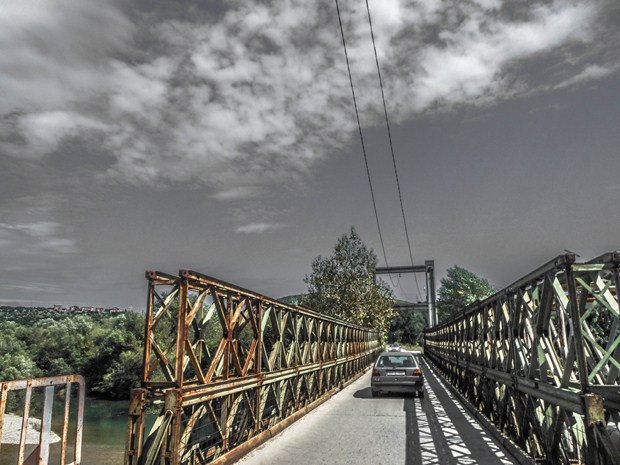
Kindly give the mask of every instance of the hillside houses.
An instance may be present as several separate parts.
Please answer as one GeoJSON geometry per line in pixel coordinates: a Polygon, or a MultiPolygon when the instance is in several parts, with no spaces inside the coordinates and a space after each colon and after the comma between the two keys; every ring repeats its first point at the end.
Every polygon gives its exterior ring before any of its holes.
{"type": "Polygon", "coordinates": [[[85,306],[81,307],[75,306],[66,307],[61,305],[55,305],[51,307],[36,307],[14,306],[0,306],[0,322],[7,321],[18,321],[22,323],[32,324],[37,321],[49,318],[56,320],[60,320],[80,315],[95,318],[101,317],[103,318],[121,316],[132,309],[122,310],[117,307],[104,308],[104,307],[85,306]]]}

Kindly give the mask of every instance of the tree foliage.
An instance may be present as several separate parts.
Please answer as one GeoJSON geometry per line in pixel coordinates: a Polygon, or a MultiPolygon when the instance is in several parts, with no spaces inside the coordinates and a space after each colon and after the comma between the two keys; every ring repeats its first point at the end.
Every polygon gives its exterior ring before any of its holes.
{"type": "Polygon", "coordinates": [[[0,381],[78,373],[84,375],[89,394],[104,398],[121,399],[129,397],[130,389],[138,385],[141,377],[143,342],[144,315],[132,312],[115,315],[67,314],[54,314],[47,309],[2,307],[0,316],[0,381]]]}
{"type": "Polygon", "coordinates": [[[389,341],[416,346],[422,346],[424,337],[423,329],[428,323],[428,316],[426,312],[414,311],[412,310],[396,311],[395,315],[391,322],[389,332],[389,341]]]}
{"type": "Polygon", "coordinates": [[[349,233],[339,238],[330,257],[316,257],[312,264],[312,273],[304,279],[308,287],[308,294],[304,295],[301,303],[315,310],[355,324],[378,329],[385,335],[393,315],[394,296],[390,288],[382,281],[375,282],[375,270],[377,263],[377,258],[373,251],[365,245],[353,227],[349,233]]]}
{"type": "Polygon", "coordinates": [[[441,280],[441,286],[438,291],[439,296],[437,300],[437,304],[438,318],[440,323],[447,321],[454,314],[477,300],[481,300],[493,294],[495,291],[486,278],[482,278],[465,269],[455,265],[451,268],[447,270],[447,276],[441,280]]]}

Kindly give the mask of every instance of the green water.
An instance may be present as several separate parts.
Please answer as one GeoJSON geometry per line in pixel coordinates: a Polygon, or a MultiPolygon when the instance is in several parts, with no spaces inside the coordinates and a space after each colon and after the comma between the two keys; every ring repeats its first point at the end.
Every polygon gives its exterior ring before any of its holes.
{"type": "MultiPolygon", "coordinates": [[[[128,401],[106,401],[87,398],[85,403],[84,424],[82,443],[82,465],[123,465],[124,451],[127,427],[128,401]]],[[[17,461],[18,445],[2,445],[0,452],[0,465],[15,465],[17,461]]],[[[50,465],[59,464],[60,444],[56,443],[50,446],[50,465]]],[[[62,413],[58,412],[54,417],[52,430],[60,436],[62,432],[62,413]]],[[[74,432],[69,438],[74,438],[74,432]]],[[[72,452],[68,456],[72,458],[72,452]]],[[[31,445],[27,450],[31,450],[31,445]]]]}
{"type": "Polygon", "coordinates": [[[84,417],[84,424],[82,454],[82,465],[109,465],[122,464],[124,459],[124,451],[127,432],[129,401],[108,401],[87,399],[84,417]]]}

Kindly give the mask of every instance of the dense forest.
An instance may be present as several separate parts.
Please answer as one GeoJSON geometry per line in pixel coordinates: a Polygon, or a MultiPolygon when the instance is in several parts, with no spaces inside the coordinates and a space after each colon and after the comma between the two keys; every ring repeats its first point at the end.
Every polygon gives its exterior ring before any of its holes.
{"type": "Polygon", "coordinates": [[[0,381],[79,373],[85,377],[89,395],[111,399],[127,399],[133,386],[137,386],[141,375],[144,322],[144,315],[130,311],[113,314],[58,313],[46,308],[14,307],[0,307],[0,381]]]}

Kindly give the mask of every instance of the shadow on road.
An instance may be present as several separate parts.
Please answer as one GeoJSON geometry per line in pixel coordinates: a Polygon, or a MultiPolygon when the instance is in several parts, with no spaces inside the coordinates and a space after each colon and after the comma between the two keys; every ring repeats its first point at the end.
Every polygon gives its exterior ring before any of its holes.
{"type": "MultiPolygon", "coordinates": [[[[365,399],[371,399],[372,397],[371,387],[367,387],[357,391],[352,395],[356,398],[365,399]]],[[[389,393],[382,393],[378,396],[381,398],[402,398],[406,400],[409,400],[413,394],[409,394],[388,392],[389,393]]]]}
{"type": "Polygon", "coordinates": [[[420,434],[417,417],[415,403],[417,400],[410,398],[405,398],[404,403],[404,410],[406,413],[406,456],[405,465],[422,465],[421,445],[420,440],[420,434]]]}
{"type": "Polygon", "coordinates": [[[354,393],[354,398],[369,399],[373,398],[372,397],[371,389],[370,387],[366,387],[366,388],[359,390],[354,393]]]}

